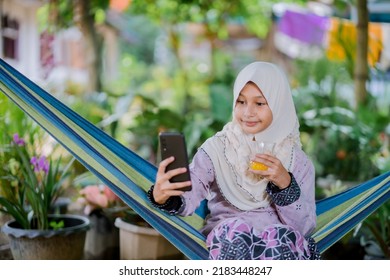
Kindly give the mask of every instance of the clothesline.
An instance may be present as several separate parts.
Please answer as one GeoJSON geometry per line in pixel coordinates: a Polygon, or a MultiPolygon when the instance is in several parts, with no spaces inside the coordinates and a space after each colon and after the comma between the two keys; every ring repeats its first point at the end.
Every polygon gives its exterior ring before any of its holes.
{"type": "MultiPolygon", "coordinates": [[[[325,55],[332,60],[345,60],[348,51],[353,51],[356,46],[356,33],[357,35],[356,23],[350,20],[334,17],[320,16],[310,12],[286,10],[277,22],[277,30],[275,36],[275,44],[278,49],[292,58],[316,58],[325,55]]],[[[387,63],[390,59],[390,23],[378,23],[370,22],[368,26],[368,34],[369,38],[368,45],[369,49],[368,60],[369,64],[373,66],[377,63],[387,63]]]]}

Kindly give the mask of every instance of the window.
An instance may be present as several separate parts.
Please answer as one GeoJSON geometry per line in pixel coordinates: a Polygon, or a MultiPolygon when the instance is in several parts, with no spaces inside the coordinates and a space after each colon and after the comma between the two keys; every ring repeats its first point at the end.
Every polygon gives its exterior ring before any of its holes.
{"type": "Polygon", "coordinates": [[[2,46],[3,54],[4,58],[17,59],[18,59],[18,51],[17,53],[18,41],[19,25],[18,21],[10,18],[6,15],[7,16],[2,16],[1,20],[2,34],[1,32],[2,40],[2,46]]]}

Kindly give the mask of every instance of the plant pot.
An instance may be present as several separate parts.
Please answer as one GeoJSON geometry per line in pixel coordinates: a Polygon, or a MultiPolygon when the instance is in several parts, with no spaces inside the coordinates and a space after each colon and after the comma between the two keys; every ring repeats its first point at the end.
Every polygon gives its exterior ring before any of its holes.
{"type": "Polygon", "coordinates": [[[12,260],[13,258],[11,252],[8,238],[1,230],[1,229],[6,222],[10,220],[10,216],[0,212],[0,260],[12,260]]]}
{"type": "Polygon", "coordinates": [[[116,218],[115,225],[119,228],[120,248],[120,260],[144,260],[167,259],[183,259],[183,254],[174,246],[153,228],[129,223],[120,218],[116,218]]]}
{"type": "Polygon", "coordinates": [[[51,215],[50,218],[57,221],[63,220],[65,224],[63,228],[55,230],[30,230],[22,229],[16,221],[12,220],[8,222],[2,227],[2,231],[8,236],[10,244],[11,251],[14,259],[19,260],[72,260],[83,259],[84,249],[86,234],[90,227],[89,219],[83,216],[75,215],[51,215]]]}
{"type": "Polygon", "coordinates": [[[113,216],[106,214],[102,211],[94,211],[88,216],[90,220],[91,224],[91,229],[87,233],[85,245],[85,258],[95,260],[115,260],[119,259],[119,230],[114,224],[115,220],[115,216],[113,216]]]}

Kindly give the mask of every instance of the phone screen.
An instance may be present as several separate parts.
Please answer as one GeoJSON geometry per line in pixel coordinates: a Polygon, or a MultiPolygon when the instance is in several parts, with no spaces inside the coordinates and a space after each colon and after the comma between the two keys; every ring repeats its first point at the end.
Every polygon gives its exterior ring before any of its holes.
{"type": "MultiPolygon", "coordinates": [[[[173,155],[176,160],[167,166],[167,171],[178,168],[185,167],[187,168],[187,173],[180,174],[171,178],[170,182],[177,182],[190,181],[189,164],[187,151],[186,147],[185,138],[183,134],[176,132],[164,132],[159,134],[161,157],[161,161],[173,155]]],[[[187,191],[191,190],[191,186],[190,186],[182,189],[182,190],[187,191]]]]}

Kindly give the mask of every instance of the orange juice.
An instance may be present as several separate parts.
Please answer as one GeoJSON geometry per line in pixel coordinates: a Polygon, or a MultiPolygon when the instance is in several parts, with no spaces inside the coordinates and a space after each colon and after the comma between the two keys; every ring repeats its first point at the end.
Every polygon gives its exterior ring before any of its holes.
{"type": "MultiPolygon", "coordinates": [[[[254,158],[254,154],[258,153],[259,154],[263,154],[274,155],[274,149],[275,143],[260,141],[252,140],[254,141],[250,141],[250,150],[252,154],[252,158],[254,158]]],[[[256,160],[251,160],[249,164],[249,167],[253,170],[257,170],[264,171],[268,170],[268,166],[264,164],[254,161],[256,160]]]]}
{"type": "Polygon", "coordinates": [[[254,161],[250,161],[250,168],[254,170],[259,170],[264,171],[268,170],[268,167],[265,165],[261,163],[254,161]]]}

